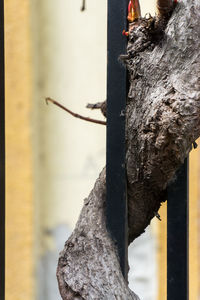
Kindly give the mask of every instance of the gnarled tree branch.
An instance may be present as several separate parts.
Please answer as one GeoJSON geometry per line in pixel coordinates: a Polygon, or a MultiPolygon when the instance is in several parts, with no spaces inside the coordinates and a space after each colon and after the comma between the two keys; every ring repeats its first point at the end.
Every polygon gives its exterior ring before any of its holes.
{"type": "MultiPolygon", "coordinates": [[[[198,0],[183,0],[175,9],[164,32],[157,28],[160,24],[152,20],[141,20],[130,32],[127,53],[125,60],[130,76],[130,88],[127,102],[126,115],[126,132],[127,150],[126,157],[128,189],[129,237],[130,243],[143,232],[165,199],[165,190],[167,186],[173,179],[177,170],[189,153],[192,144],[200,135],[200,5],[198,0]]],[[[75,229],[60,255],[57,272],[60,291],[63,299],[127,299],[138,299],[137,295],[130,291],[121,273],[115,246],[106,230],[105,223],[105,168],[97,180],[94,188],[86,200],[75,229]]]]}

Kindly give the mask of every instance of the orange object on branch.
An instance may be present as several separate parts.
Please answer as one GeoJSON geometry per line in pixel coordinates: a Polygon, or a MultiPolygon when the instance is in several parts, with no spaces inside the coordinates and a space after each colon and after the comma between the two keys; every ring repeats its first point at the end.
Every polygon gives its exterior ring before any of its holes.
{"type": "Polygon", "coordinates": [[[128,16],[127,18],[129,22],[132,22],[137,19],[141,17],[141,12],[140,7],[139,0],[130,0],[128,7],[128,16]]]}
{"type": "Polygon", "coordinates": [[[127,38],[129,36],[129,32],[124,30],[123,29],[122,35],[126,36],[127,38]]]}

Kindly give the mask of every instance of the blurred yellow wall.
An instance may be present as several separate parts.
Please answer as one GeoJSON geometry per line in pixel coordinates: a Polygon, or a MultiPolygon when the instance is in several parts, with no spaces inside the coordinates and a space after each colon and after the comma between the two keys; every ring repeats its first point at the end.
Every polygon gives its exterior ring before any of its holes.
{"type": "Polygon", "coordinates": [[[6,300],[29,300],[33,299],[33,255],[32,251],[33,247],[33,222],[32,167],[31,130],[31,101],[32,89],[31,66],[30,43],[30,14],[29,1],[25,0],[5,0],[5,66],[6,72],[5,76],[6,82],[6,300]]]}
{"type": "MultiPolygon", "coordinates": [[[[199,222],[198,218],[199,214],[199,204],[198,204],[200,197],[199,198],[200,170],[200,151],[199,146],[197,149],[193,150],[190,155],[189,172],[189,246],[190,244],[189,253],[189,296],[191,300],[199,300],[199,285],[200,275],[198,271],[199,267],[199,237],[198,226],[199,222]]],[[[198,144],[200,143],[200,140],[197,140],[198,144]]]]}

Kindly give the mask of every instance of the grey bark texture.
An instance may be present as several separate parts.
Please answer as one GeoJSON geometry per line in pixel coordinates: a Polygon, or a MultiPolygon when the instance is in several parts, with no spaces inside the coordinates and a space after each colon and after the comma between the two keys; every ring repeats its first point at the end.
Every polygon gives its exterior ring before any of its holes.
{"type": "MultiPolygon", "coordinates": [[[[128,189],[128,206],[129,238],[129,244],[143,232],[159,208],[162,202],[166,200],[165,191],[168,184],[174,180],[175,173],[189,153],[192,148],[192,144],[200,135],[200,5],[199,0],[180,0],[166,25],[164,20],[149,19],[141,21],[130,30],[127,54],[122,57],[128,69],[130,78],[130,87],[127,101],[126,114],[126,141],[127,145],[126,162],[128,189]]],[[[111,300],[117,299],[122,300],[139,299],[129,288],[122,275],[115,246],[106,230],[105,221],[105,206],[106,186],[105,169],[103,169],[84,205],[75,229],[65,245],[64,249],[60,254],[57,271],[57,276],[62,299],[90,299],[111,300]]]]}

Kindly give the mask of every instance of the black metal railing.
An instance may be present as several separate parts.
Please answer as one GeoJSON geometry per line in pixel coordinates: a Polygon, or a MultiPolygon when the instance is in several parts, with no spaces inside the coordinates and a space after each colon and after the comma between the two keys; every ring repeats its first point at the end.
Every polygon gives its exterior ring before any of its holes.
{"type": "Polygon", "coordinates": [[[125,110],[127,94],[127,74],[126,70],[119,61],[119,56],[126,52],[127,39],[122,36],[122,30],[126,28],[127,24],[127,0],[120,1],[108,1],[108,43],[107,45],[108,49],[107,82],[107,154],[106,158],[107,198],[107,227],[110,232],[113,239],[117,244],[120,260],[121,269],[125,278],[127,278],[127,251],[128,247],[127,240],[127,211],[126,188],[125,155],[125,110]]]}
{"type": "Polygon", "coordinates": [[[177,173],[177,178],[168,188],[167,215],[167,299],[175,299],[188,300],[189,298],[189,229],[189,189],[188,185],[189,178],[188,163],[189,159],[186,159],[183,165],[177,173]]]}
{"type": "Polygon", "coordinates": [[[4,66],[4,1],[0,0],[0,299],[5,299],[5,116],[4,111],[5,111],[4,107],[5,103],[5,80],[4,75],[5,77],[4,66]]]}
{"type": "MultiPolygon", "coordinates": [[[[106,174],[107,178],[107,227],[118,247],[121,268],[125,278],[127,279],[127,210],[126,187],[125,160],[125,121],[123,112],[125,109],[127,94],[127,75],[125,69],[121,65],[119,61],[119,55],[126,52],[126,40],[122,36],[122,30],[126,28],[127,24],[127,10],[128,0],[118,1],[108,0],[108,55],[107,78],[107,158],[106,164],[107,168],[106,174]]],[[[189,214],[188,209],[188,161],[187,159],[177,174],[177,179],[168,189],[168,214],[167,227],[168,231],[167,240],[167,299],[177,299],[188,300],[188,278],[189,274],[188,265],[188,253],[189,249],[188,238],[188,218],[189,214]]]]}

